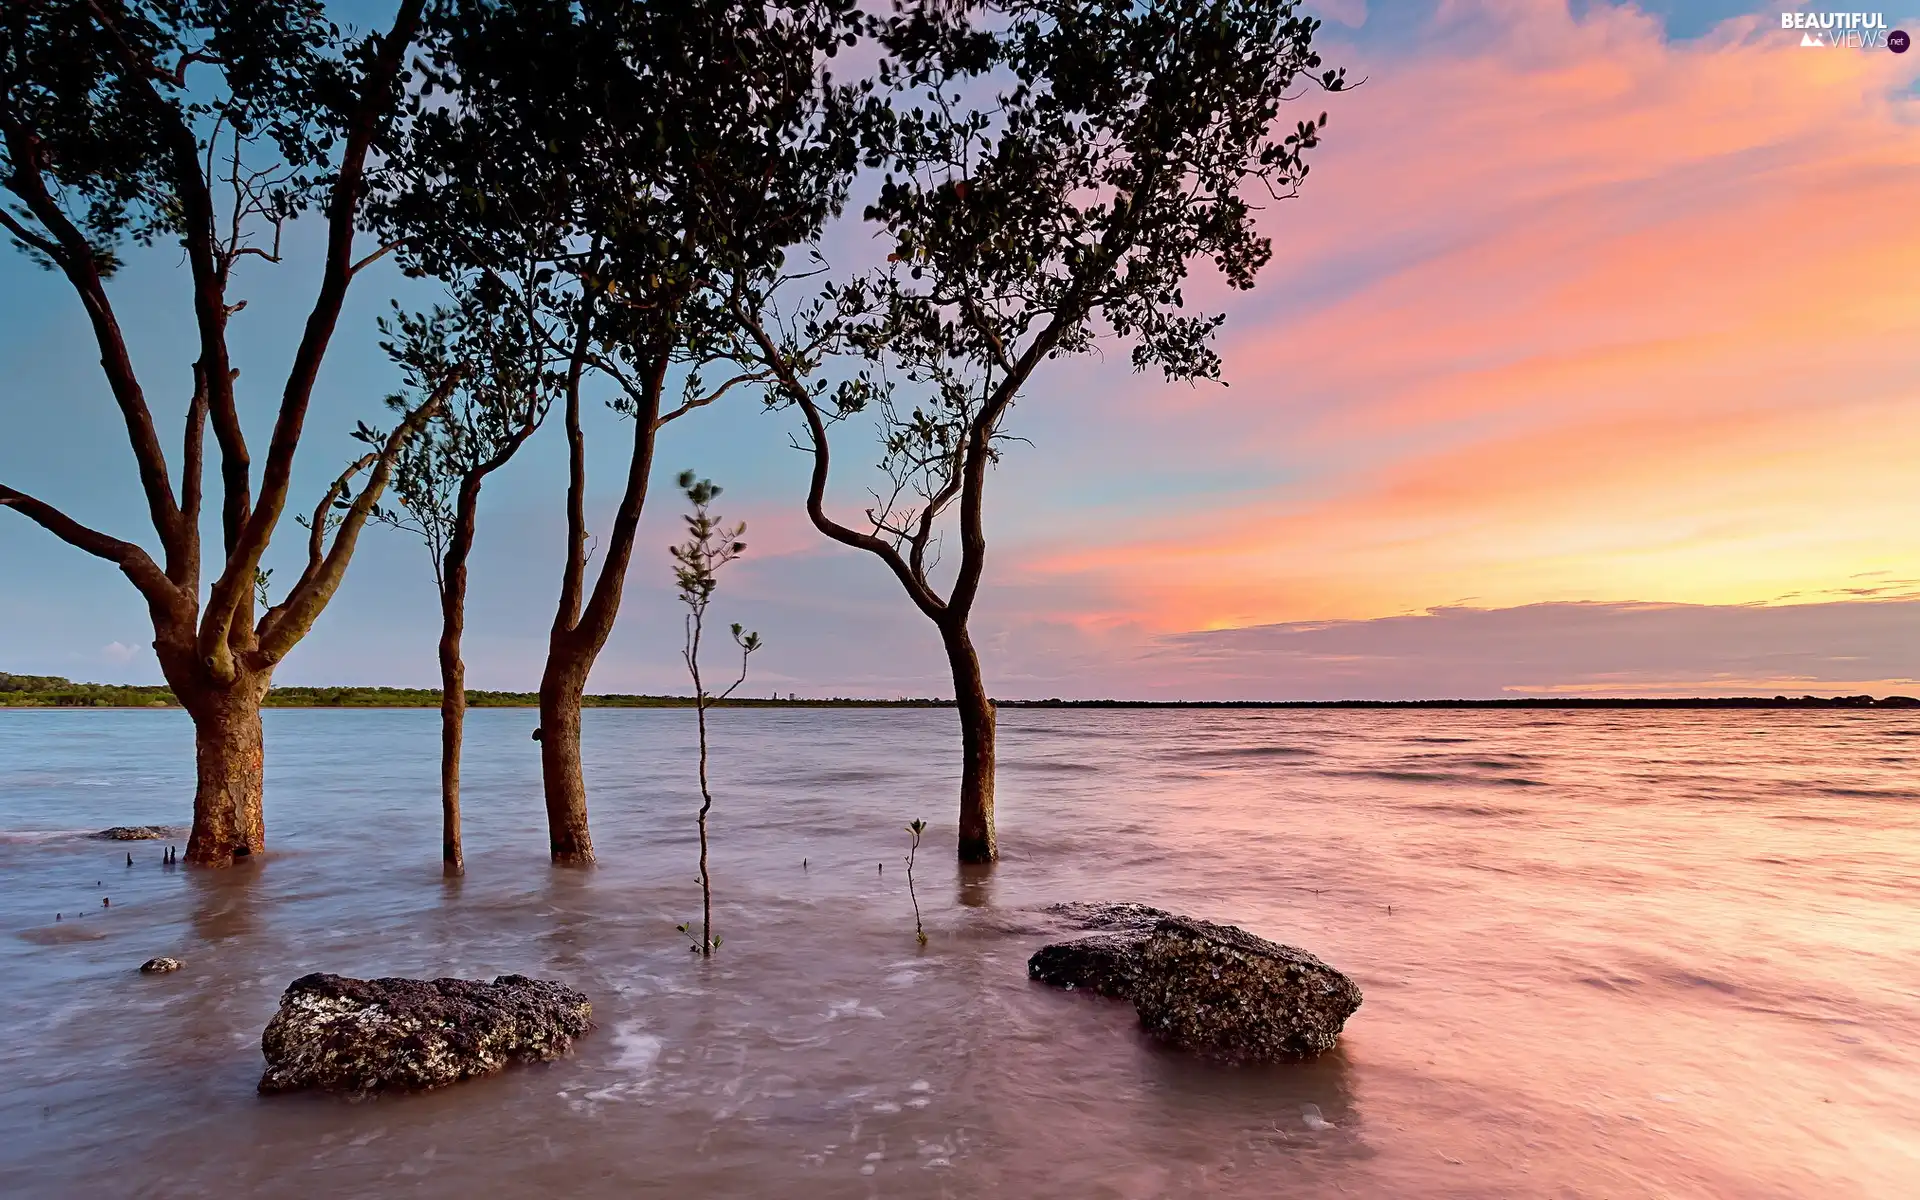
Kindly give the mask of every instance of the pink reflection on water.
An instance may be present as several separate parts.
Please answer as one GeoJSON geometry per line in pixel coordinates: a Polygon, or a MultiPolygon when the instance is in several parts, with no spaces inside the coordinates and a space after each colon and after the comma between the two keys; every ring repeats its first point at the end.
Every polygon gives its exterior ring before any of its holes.
{"type": "MultiPolygon", "coordinates": [[[[690,721],[673,712],[601,710],[589,715],[590,782],[604,866],[587,874],[545,868],[534,762],[512,711],[474,713],[467,880],[438,879],[432,713],[275,712],[269,715],[271,856],[230,874],[164,872],[153,853],[67,838],[0,842],[6,993],[0,1000],[0,1117],[19,1132],[0,1148],[0,1191],[13,1195],[233,1193],[890,1196],[1908,1196],[1919,1194],[1920,970],[1913,958],[1920,719],[1899,713],[1005,712],[1001,866],[963,877],[937,852],[919,860],[931,945],[917,949],[903,878],[873,867],[905,853],[904,821],[927,816],[932,846],[951,844],[952,718],[946,712],[726,712],[717,731],[716,876],[723,955],[691,962],[672,927],[694,911],[690,721]],[[1367,996],[1337,1051],[1314,1062],[1236,1071],[1194,1062],[1143,1039],[1127,1007],[1028,985],[1025,956],[1061,930],[1038,909],[1063,899],[1133,899],[1227,921],[1308,949],[1357,977],[1367,996]],[[600,1027],[569,1059],[439,1093],[367,1104],[254,1096],[260,1031],[286,981],[313,968],[353,974],[545,974],[589,991],[600,1027]],[[95,880],[111,887],[111,913],[88,911],[85,940],[49,940],[53,911],[98,907],[95,880]],[[153,979],[131,969],[163,952],[189,966],[153,979]],[[903,760],[873,747],[925,747],[903,760]]],[[[177,714],[0,714],[0,827],[12,831],[178,819],[187,733],[177,714]]]]}

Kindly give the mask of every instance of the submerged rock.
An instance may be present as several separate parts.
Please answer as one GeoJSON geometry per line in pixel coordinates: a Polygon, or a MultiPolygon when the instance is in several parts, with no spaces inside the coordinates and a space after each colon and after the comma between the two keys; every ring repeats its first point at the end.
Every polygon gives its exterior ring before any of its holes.
{"type": "Polygon", "coordinates": [[[99,831],[91,836],[101,839],[118,841],[161,840],[173,836],[172,827],[149,825],[146,826],[116,826],[99,831]]]}
{"type": "Polygon", "coordinates": [[[1148,935],[1141,931],[1102,934],[1044,946],[1031,957],[1028,964],[1028,976],[1035,981],[1070,990],[1085,990],[1113,998],[1130,999],[1134,984],[1134,970],[1138,951],[1148,935]]]}
{"type": "Polygon", "coordinates": [[[1086,990],[1111,998],[1130,999],[1134,962],[1139,948],[1156,925],[1174,914],[1144,904],[1068,902],[1049,905],[1045,912],[1085,930],[1102,931],[1095,936],[1042,946],[1028,961],[1028,974],[1032,980],[1069,990],[1086,990]]]}
{"type": "Polygon", "coordinates": [[[1170,912],[1138,903],[1099,903],[1069,902],[1050,905],[1045,910],[1086,930],[1129,931],[1144,935],[1151,932],[1158,923],[1173,916],[1170,912]]]}
{"type": "Polygon", "coordinates": [[[267,1066],[258,1086],[263,1094],[314,1088],[363,1096],[385,1090],[421,1091],[500,1071],[513,1059],[544,1061],[558,1057],[591,1027],[591,1006],[584,994],[566,985],[514,975],[499,976],[491,984],[475,980],[353,979],[330,974],[309,974],[290,983],[261,1038],[267,1066]]]}
{"type": "Polygon", "coordinates": [[[1046,911],[1101,934],[1043,946],[1028,961],[1028,977],[1040,983],[1132,1001],[1145,1028],[1174,1045],[1233,1062],[1313,1057],[1333,1046],[1345,1022],[1361,1004],[1361,992],[1350,979],[1305,951],[1271,942],[1231,926],[1216,925],[1142,905],[1073,903],[1052,905],[1046,911]]]}
{"type": "Polygon", "coordinates": [[[140,973],[153,974],[166,973],[181,969],[184,964],[179,960],[169,957],[159,957],[148,960],[139,967],[140,973]]]}
{"type": "Polygon", "coordinates": [[[1132,998],[1144,1027],[1160,1038],[1183,1048],[1230,1061],[1264,1061],[1314,1056],[1332,1048],[1345,1022],[1362,1003],[1361,991],[1349,978],[1305,951],[1271,942],[1238,929],[1179,916],[1160,922],[1136,953],[1132,998]]]}

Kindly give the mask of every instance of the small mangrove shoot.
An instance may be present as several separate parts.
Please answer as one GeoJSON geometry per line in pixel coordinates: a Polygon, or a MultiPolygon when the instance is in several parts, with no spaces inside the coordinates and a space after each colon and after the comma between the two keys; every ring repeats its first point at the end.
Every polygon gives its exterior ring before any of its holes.
{"type": "MultiPolygon", "coordinates": [[[[744,554],[744,521],[728,529],[710,508],[723,489],[684,470],[676,481],[693,508],[685,517],[688,541],[671,547],[680,599],[687,608],[683,657],[694,685],[699,745],[698,779],[702,800],[697,819],[700,851],[699,870],[703,909],[700,935],[692,949],[709,958],[721,945],[712,928],[708,824],[712,801],[709,779],[708,709],[734,692],[746,679],[749,657],[763,645],[757,632],[746,632],[738,622],[731,625],[732,636],[742,655],[738,678],[720,694],[710,694],[705,687],[700,662],[705,616],[717,587],[717,570],[744,554]]],[[[677,927],[692,940],[691,923],[677,927]]]]}
{"type": "Polygon", "coordinates": [[[915,889],[914,869],[917,850],[927,826],[923,819],[915,819],[906,827],[911,836],[909,854],[907,858],[907,870],[910,897],[914,910],[916,929],[916,939],[919,945],[924,946],[929,942],[923,926],[915,889]]]}

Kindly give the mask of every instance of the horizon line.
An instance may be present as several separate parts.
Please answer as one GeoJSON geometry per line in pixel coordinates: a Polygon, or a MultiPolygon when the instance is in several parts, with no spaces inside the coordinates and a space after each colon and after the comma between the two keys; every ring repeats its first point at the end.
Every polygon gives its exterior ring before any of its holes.
{"type": "MultiPolygon", "coordinates": [[[[1643,708],[1920,708],[1920,698],[1902,695],[1776,696],[1518,696],[1470,698],[1268,700],[1064,699],[994,699],[994,706],[1010,708],[1196,708],[1219,709],[1349,708],[1521,708],[1526,709],[1643,708]]],[[[76,683],[58,676],[23,676],[0,671],[0,708],[176,708],[180,702],[166,685],[76,683]]],[[[291,685],[271,687],[262,707],[349,708],[411,708],[439,706],[442,689],[352,685],[330,686],[291,685]]],[[[711,707],[953,707],[953,699],[934,697],[802,697],[790,692],[787,697],[733,697],[709,702],[711,707]]],[[[692,707],[693,695],[589,692],[581,700],[588,707],[692,707]]],[[[539,693],[467,688],[469,707],[536,707],[539,693]]]]}

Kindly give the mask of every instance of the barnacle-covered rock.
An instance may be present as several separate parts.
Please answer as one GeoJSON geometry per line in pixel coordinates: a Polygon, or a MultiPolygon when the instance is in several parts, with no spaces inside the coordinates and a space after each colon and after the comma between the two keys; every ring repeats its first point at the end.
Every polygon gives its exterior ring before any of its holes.
{"type": "Polygon", "coordinates": [[[1084,929],[1148,934],[1161,921],[1175,915],[1164,910],[1133,902],[1109,903],[1067,902],[1049,905],[1045,911],[1084,929]]]}
{"type": "Polygon", "coordinates": [[[157,840],[165,839],[175,835],[174,827],[155,825],[142,826],[117,826],[98,831],[90,836],[98,839],[116,841],[157,840]]]}
{"type": "Polygon", "coordinates": [[[1237,928],[1174,916],[1158,923],[1134,956],[1132,998],[1144,1027],[1164,1041],[1208,1056],[1233,1061],[1263,1061],[1310,1057],[1332,1048],[1346,1020],[1359,1008],[1363,996],[1352,980],[1305,951],[1271,942],[1237,928]]]}
{"type": "Polygon", "coordinates": [[[1029,977],[1035,981],[1070,990],[1083,990],[1118,999],[1131,999],[1135,961],[1138,950],[1148,935],[1142,931],[1100,934],[1045,946],[1032,955],[1028,964],[1029,977]]]}
{"type": "Polygon", "coordinates": [[[495,1073],[515,1059],[543,1061],[558,1057],[591,1027],[591,1006],[583,993],[561,984],[514,975],[499,976],[491,984],[475,980],[354,979],[330,974],[309,974],[290,983],[261,1038],[267,1064],[258,1091],[272,1093],[314,1088],[363,1096],[386,1090],[416,1091],[444,1086],[467,1078],[495,1073]]]}

